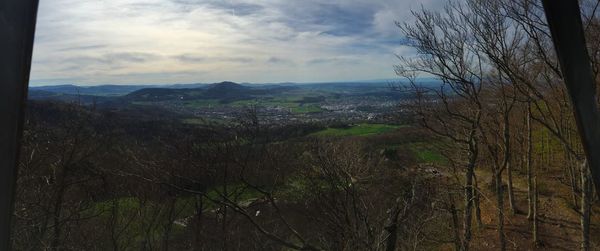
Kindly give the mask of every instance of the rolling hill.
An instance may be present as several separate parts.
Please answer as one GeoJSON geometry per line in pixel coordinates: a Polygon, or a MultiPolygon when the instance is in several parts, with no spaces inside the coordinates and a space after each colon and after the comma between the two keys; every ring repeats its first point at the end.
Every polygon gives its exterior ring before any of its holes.
{"type": "Polygon", "coordinates": [[[256,87],[229,82],[224,82],[212,84],[205,87],[197,88],[184,88],[180,89],[166,88],[146,88],[134,91],[124,96],[125,99],[132,101],[150,101],[183,100],[213,99],[219,100],[223,103],[231,102],[239,100],[251,99],[259,96],[272,95],[291,90],[297,89],[297,87],[285,86],[262,86],[256,87]]]}

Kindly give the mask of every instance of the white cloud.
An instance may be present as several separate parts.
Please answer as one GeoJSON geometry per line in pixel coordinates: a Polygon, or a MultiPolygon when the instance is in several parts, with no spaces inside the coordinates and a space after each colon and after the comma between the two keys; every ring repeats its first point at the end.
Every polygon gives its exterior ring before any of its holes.
{"type": "MultiPolygon", "coordinates": [[[[422,2],[414,0],[393,1],[373,0],[294,1],[274,0],[107,0],[41,0],[40,5],[32,71],[32,84],[54,84],[68,81],[80,84],[172,83],[213,82],[228,80],[246,82],[325,81],[394,77],[393,68],[401,34],[392,22],[410,18],[409,6],[433,6],[433,1],[422,2]]],[[[399,53],[413,53],[404,49],[399,53]]]]}

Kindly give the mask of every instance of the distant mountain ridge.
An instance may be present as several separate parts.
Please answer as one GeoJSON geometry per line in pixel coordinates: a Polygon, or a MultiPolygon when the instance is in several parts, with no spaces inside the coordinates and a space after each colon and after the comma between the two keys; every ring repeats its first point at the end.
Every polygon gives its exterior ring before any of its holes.
{"type": "MultiPolygon", "coordinates": [[[[398,93],[390,92],[392,86],[402,85],[402,82],[340,82],[318,83],[277,83],[265,84],[237,83],[228,81],[218,83],[208,84],[199,83],[195,84],[147,85],[109,85],[89,86],[65,85],[29,87],[29,98],[36,100],[56,100],[92,104],[115,105],[142,102],[182,101],[207,100],[224,104],[240,100],[271,99],[281,95],[292,95],[299,92],[311,92],[318,96],[323,93],[359,96],[367,94],[386,96],[398,96],[398,93]]],[[[441,83],[429,79],[423,79],[422,84],[433,87],[441,83]]]]}
{"type": "Polygon", "coordinates": [[[47,86],[34,87],[30,87],[30,90],[39,91],[44,91],[48,92],[57,93],[77,95],[85,95],[108,96],[117,96],[126,94],[147,87],[142,85],[126,85],[122,86],[118,85],[110,85],[88,86],[78,86],[70,84],[65,85],[47,86]]]}
{"type": "MultiPolygon", "coordinates": [[[[86,86],[79,86],[71,84],[66,84],[64,85],[42,86],[35,86],[29,87],[30,91],[44,91],[48,92],[65,94],[78,95],[112,96],[122,96],[135,91],[142,89],[148,88],[148,85],[108,85],[86,86]]],[[[161,85],[152,86],[154,87],[167,88],[171,89],[188,88],[198,88],[203,87],[208,85],[205,84],[198,83],[194,84],[183,84],[161,85]]]]}
{"type": "MultiPolygon", "coordinates": [[[[185,89],[208,88],[212,86],[219,86],[225,90],[233,88],[234,89],[241,87],[261,88],[288,87],[317,87],[321,88],[350,87],[360,86],[364,87],[371,86],[386,86],[390,84],[396,84],[403,81],[390,79],[384,79],[380,80],[350,81],[324,82],[300,83],[291,82],[269,83],[238,83],[227,81],[211,84],[201,83],[179,84],[166,84],[146,85],[142,84],[128,85],[112,85],[108,84],[91,86],[82,86],[71,84],[40,86],[30,86],[29,91],[43,91],[55,93],[78,95],[111,96],[123,96],[138,90],[151,88],[154,89],[185,89]]],[[[426,84],[432,84],[439,83],[439,80],[432,78],[421,78],[416,81],[426,84]]]]}
{"type": "Polygon", "coordinates": [[[267,86],[255,86],[243,85],[232,82],[227,81],[219,83],[211,84],[198,88],[183,88],[179,89],[165,88],[146,88],[134,91],[124,96],[124,98],[134,101],[158,101],[178,99],[183,100],[208,99],[214,99],[221,100],[221,102],[229,102],[244,99],[249,99],[256,96],[279,93],[283,91],[295,89],[297,87],[267,86]]]}

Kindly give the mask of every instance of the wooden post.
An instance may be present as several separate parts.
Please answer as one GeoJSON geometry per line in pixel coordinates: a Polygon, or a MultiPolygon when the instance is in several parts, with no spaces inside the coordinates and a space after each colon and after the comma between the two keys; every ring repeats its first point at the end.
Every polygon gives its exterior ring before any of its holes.
{"type": "Polygon", "coordinates": [[[579,133],[597,192],[600,191],[600,117],[596,97],[596,87],[589,57],[586,47],[584,33],[578,1],[576,0],[542,0],[544,9],[551,33],[554,45],[560,64],[563,77],[569,93],[570,99],[573,105],[575,117],[579,133]]]}
{"type": "Polygon", "coordinates": [[[30,71],[38,0],[1,0],[0,5],[0,33],[2,37],[0,41],[0,201],[0,250],[11,250],[10,236],[11,232],[11,223],[14,206],[14,199],[18,156],[20,148],[20,140],[22,128],[24,105],[25,105],[30,71]]]}

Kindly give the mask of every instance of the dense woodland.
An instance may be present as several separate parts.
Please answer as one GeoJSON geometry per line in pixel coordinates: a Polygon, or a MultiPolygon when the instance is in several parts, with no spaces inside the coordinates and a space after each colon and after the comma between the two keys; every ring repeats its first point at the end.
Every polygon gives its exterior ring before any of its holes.
{"type": "MultiPolygon", "coordinates": [[[[395,69],[401,80],[393,90],[410,94],[398,109],[395,123],[403,125],[390,132],[370,136],[316,137],[313,133],[332,125],[312,124],[281,126],[261,122],[256,110],[250,107],[230,124],[184,124],[156,111],[121,111],[97,109],[93,106],[37,101],[29,103],[20,160],[13,240],[15,250],[508,250],[592,250],[600,248],[598,206],[573,116],[540,1],[520,0],[468,0],[448,2],[441,14],[424,9],[414,11],[414,22],[397,24],[406,39],[405,45],[414,48],[418,56],[400,59],[395,69]],[[439,86],[419,86],[418,76],[432,76],[442,81],[439,86]]],[[[588,47],[596,79],[600,78],[600,44],[599,1],[580,1],[588,47]]]]}

